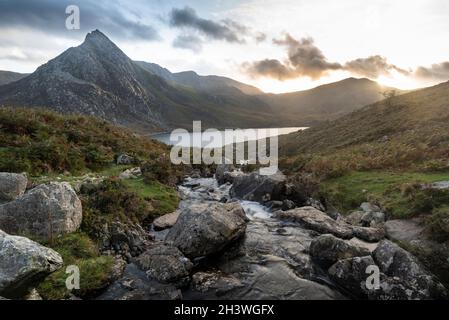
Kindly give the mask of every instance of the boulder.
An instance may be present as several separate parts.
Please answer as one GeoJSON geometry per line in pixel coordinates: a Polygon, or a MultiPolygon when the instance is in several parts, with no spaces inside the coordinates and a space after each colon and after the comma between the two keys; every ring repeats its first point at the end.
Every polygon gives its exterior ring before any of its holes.
{"type": "Polygon", "coordinates": [[[322,234],[332,234],[339,238],[348,239],[352,238],[353,234],[351,226],[343,222],[334,220],[325,213],[316,209],[312,207],[304,207],[286,211],[277,211],[274,216],[282,220],[287,220],[296,222],[300,224],[305,228],[313,230],[322,234]]]}
{"type": "Polygon", "coordinates": [[[405,220],[390,220],[385,223],[385,228],[387,237],[392,240],[407,241],[419,240],[424,238],[425,226],[422,218],[418,217],[418,218],[409,219],[405,220]]]}
{"type": "Polygon", "coordinates": [[[216,168],[215,177],[219,184],[220,185],[229,182],[233,183],[227,179],[230,177],[226,177],[225,174],[233,172],[235,169],[234,165],[230,164],[218,164],[216,168]]]}
{"type": "Polygon", "coordinates": [[[141,176],[142,174],[141,168],[139,167],[135,167],[137,168],[128,169],[123,172],[119,175],[119,178],[122,180],[135,179],[141,176]]]}
{"type": "Polygon", "coordinates": [[[175,211],[175,212],[164,215],[154,220],[153,223],[154,230],[159,231],[164,230],[170,228],[175,224],[179,217],[180,213],[179,211],[175,211]]]}
{"type": "Polygon", "coordinates": [[[404,288],[407,299],[444,299],[449,297],[447,291],[441,283],[437,282],[431,274],[426,271],[412,254],[393,243],[387,240],[383,240],[373,253],[373,257],[380,269],[386,276],[396,278],[394,281],[396,285],[392,287],[391,282],[384,285],[383,291],[382,295],[387,295],[390,290],[397,290],[397,287],[404,288]]]}
{"type": "Polygon", "coordinates": [[[17,298],[21,297],[28,292],[31,287],[48,275],[62,267],[63,261],[60,255],[53,250],[45,247],[24,237],[12,236],[0,230],[0,295],[9,298],[17,298]]]}
{"type": "Polygon", "coordinates": [[[179,249],[173,246],[160,243],[162,244],[154,244],[146,251],[136,259],[135,264],[142,270],[146,272],[148,276],[157,280],[162,283],[168,283],[182,281],[188,278],[191,268],[192,270],[193,265],[179,250],[179,249]]]}
{"type": "Polygon", "coordinates": [[[293,201],[289,200],[284,200],[282,204],[282,210],[285,211],[291,210],[295,208],[296,206],[296,205],[293,201]]]}
{"type": "Polygon", "coordinates": [[[355,211],[353,212],[352,212],[348,215],[345,218],[346,221],[352,225],[357,226],[361,226],[362,217],[367,213],[363,211],[355,211]]]}
{"type": "Polygon", "coordinates": [[[385,237],[385,232],[384,228],[377,228],[363,227],[359,227],[355,226],[354,228],[353,226],[353,232],[354,236],[362,240],[369,242],[378,242],[384,239],[385,237]]]}
{"type": "Polygon", "coordinates": [[[137,162],[135,158],[126,154],[122,154],[118,156],[116,162],[117,165],[131,165],[136,163],[137,162]]]}
{"type": "Polygon", "coordinates": [[[219,271],[209,271],[207,272],[197,272],[192,276],[191,287],[192,290],[211,297],[212,298],[219,297],[236,288],[244,287],[240,280],[231,275],[227,275],[219,271]]]}
{"type": "Polygon", "coordinates": [[[0,228],[9,233],[41,237],[48,238],[63,234],[74,232],[79,228],[82,221],[82,206],[80,200],[69,183],[51,183],[49,184],[41,185],[31,190],[22,196],[13,201],[0,206],[0,228]]]}
{"type": "Polygon", "coordinates": [[[333,281],[339,286],[343,288],[356,298],[367,298],[369,290],[366,281],[370,274],[367,273],[369,266],[377,266],[371,256],[365,256],[363,257],[355,257],[338,261],[329,268],[328,272],[331,279],[333,281]]]}
{"type": "Polygon", "coordinates": [[[274,200],[283,200],[285,191],[286,177],[280,172],[273,175],[264,176],[256,172],[253,173],[242,175],[235,177],[233,185],[230,191],[230,196],[239,199],[264,203],[274,200]]]}
{"type": "Polygon", "coordinates": [[[381,211],[380,207],[374,204],[367,202],[360,204],[360,209],[364,212],[379,212],[381,211]]]}
{"type": "Polygon", "coordinates": [[[207,202],[205,203],[196,203],[182,209],[182,211],[176,223],[170,230],[165,240],[170,241],[184,253],[187,257],[192,258],[204,256],[218,252],[231,243],[243,236],[245,232],[247,219],[244,211],[240,204],[236,203],[224,203],[207,202]]]}
{"type": "Polygon", "coordinates": [[[371,211],[373,212],[368,212],[363,215],[361,219],[361,222],[362,226],[367,227],[374,227],[382,225],[385,223],[385,213],[381,212],[377,212],[371,211]]]}
{"type": "Polygon", "coordinates": [[[310,254],[315,262],[316,261],[319,265],[325,269],[327,269],[336,262],[340,260],[356,257],[370,256],[370,251],[365,248],[356,246],[348,242],[338,238],[337,238],[332,235],[328,234],[326,235],[322,235],[316,238],[311,242],[310,249],[310,254]]]}
{"type": "Polygon", "coordinates": [[[0,202],[4,202],[11,201],[23,195],[26,189],[28,181],[26,175],[22,174],[8,173],[0,173],[0,202]]]}

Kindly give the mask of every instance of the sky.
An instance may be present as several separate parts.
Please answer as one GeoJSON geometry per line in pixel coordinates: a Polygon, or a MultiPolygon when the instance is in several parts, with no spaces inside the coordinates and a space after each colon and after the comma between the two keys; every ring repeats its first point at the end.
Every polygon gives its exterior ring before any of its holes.
{"type": "Polygon", "coordinates": [[[97,29],[103,32],[132,59],[156,63],[174,72],[193,70],[202,75],[221,75],[254,85],[265,91],[278,93],[303,90],[350,77],[366,77],[384,84],[402,89],[410,89],[428,86],[449,80],[449,0],[338,0],[167,0],[95,0],[0,0],[0,70],[29,73],[70,47],[80,45],[88,32],[97,29]],[[80,8],[80,30],[66,29],[66,7],[74,4],[80,8]]]}

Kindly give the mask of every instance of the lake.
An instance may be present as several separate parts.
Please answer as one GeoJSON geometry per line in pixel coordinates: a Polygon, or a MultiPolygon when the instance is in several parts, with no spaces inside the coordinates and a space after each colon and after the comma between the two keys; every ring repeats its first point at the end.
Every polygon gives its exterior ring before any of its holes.
{"type": "MultiPolygon", "coordinates": [[[[269,128],[247,129],[236,130],[240,134],[235,135],[234,129],[230,131],[226,130],[216,130],[221,133],[221,138],[211,141],[211,134],[196,132],[191,132],[177,133],[177,139],[181,139],[179,145],[183,147],[189,147],[193,146],[193,141],[196,141],[194,146],[198,146],[199,141],[202,141],[202,147],[215,148],[220,148],[227,144],[234,138],[234,143],[239,143],[247,141],[257,140],[275,136],[280,136],[307,129],[307,127],[287,127],[283,128],[269,128]],[[246,137],[253,137],[251,138],[244,138],[246,137]]],[[[149,135],[149,137],[169,145],[175,145],[180,140],[170,141],[171,133],[161,133],[149,135]]]]}

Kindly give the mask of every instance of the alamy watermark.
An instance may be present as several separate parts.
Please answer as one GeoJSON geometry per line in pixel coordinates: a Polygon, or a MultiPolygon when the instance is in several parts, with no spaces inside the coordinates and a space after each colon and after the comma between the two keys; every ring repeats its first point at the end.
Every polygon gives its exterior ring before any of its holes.
{"type": "Polygon", "coordinates": [[[78,6],[74,5],[69,5],[68,7],[67,5],[65,12],[68,16],[66,19],[65,23],[66,29],[71,30],[80,30],[80,23],[81,19],[80,14],[80,10],[78,6]]]}
{"type": "Polygon", "coordinates": [[[222,131],[215,129],[209,129],[202,132],[201,121],[193,121],[193,132],[191,133],[184,129],[177,129],[173,131],[170,136],[170,141],[175,143],[171,150],[170,157],[172,163],[176,165],[183,164],[204,164],[209,165],[216,164],[243,164],[247,165],[252,164],[260,166],[259,173],[262,175],[274,175],[278,170],[278,129],[227,129],[222,131]]]}

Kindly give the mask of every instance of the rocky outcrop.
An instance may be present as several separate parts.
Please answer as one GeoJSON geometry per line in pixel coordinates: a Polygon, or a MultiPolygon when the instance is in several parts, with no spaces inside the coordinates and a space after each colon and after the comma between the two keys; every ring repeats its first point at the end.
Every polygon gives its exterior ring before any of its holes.
{"type": "Polygon", "coordinates": [[[124,223],[117,221],[111,222],[113,223],[103,225],[101,232],[96,236],[99,240],[102,252],[113,255],[118,254],[128,261],[144,252],[149,243],[149,234],[138,224],[124,223]]]}
{"type": "Polygon", "coordinates": [[[242,175],[235,177],[233,185],[230,191],[230,196],[239,199],[264,203],[275,200],[283,200],[285,191],[286,178],[283,174],[279,172],[273,175],[263,176],[256,172],[246,175],[242,175]]]}
{"type": "Polygon", "coordinates": [[[30,288],[46,276],[62,267],[63,261],[60,255],[51,249],[42,246],[26,238],[9,235],[0,230],[0,295],[10,298],[17,298],[27,293],[30,288]]]}
{"type": "Polygon", "coordinates": [[[365,248],[356,246],[346,241],[337,238],[332,235],[328,234],[329,235],[322,235],[316,238],[311,242],[310,249],[310,254],[314,260],[321,266],[325,269],[327,269],[336,262],[340,260],[356,257],[368,256],[371,253],[365,248]]]}
{"type": "Polygon", "coordinates": [[[135,260],[135,264],[142,270],[145,271],[148,276],[155,279],[160,282],[165,283],[178,282],[186,280],[188,277],[193,265],[176,247],[165,244],[154,244],[146,251],[135,260]]]}
{"type": "Polygon", "coordinates": [[[183,209],[176,223],[168,234],[166,240],[171,242],[183,252],[187,257],[192,258],[209,255],[218,252],[231,243],[244,235],[246,227],[246,216],[240,204],[236,203],[225,204],[212,202],[207,203],[197,203],[183,209]]]}
{"type": "Polygon", "coordinates": [[[131,165],[136,163],[137,162],[135,158],[126,154],[122,154],[118,156],[116,162],[117,165],[131,165]]]}
{"type": "Polygon", "coordinates": [[[434,280],[433,276],[426,271],[412,254],[401,248],[397,245],[387,240],[383,240],[379,245],[373,254],[374,259],[380,269],[389,278],[381,284],[381,290],[377,293],[377,297],[383,299],[393,296],[396,296],[401,299],[439,299],[448,298],[448,293],[442,284],[434,280]]]}
{"type": "Polygon", "coordinates": [[[27,186],[28,181],[26,175],[22,174],[8,173],[0,173],[0,203],[3,202],[11,201],[24,194],[27,186]]]}
{"type": "Polygon", "coordinates": [[[308,229],[313,230],[322,234],[332,234],[337,237],[344,239],[348,239],[352,238],[353,234],[352,227],[344,222],[334,220],[323,212],[316,209],[312,207],[304,207],[286,211],[279,211],[275,213],[275,217],[282,220],[286,220],[296,222],[308,229]]]}
{"type": "Polygon", "coordinates": [[[141,176],[142,174],[141,168],[139,167],[135,167],[137,168],[128,169],[123,172],[119,175],[119,178],[122,180],[135,179],[141,176]]]}
{"type": "Polygon", "coordinates": [[[41,185],[31,190],[22,196],[13,201],[0,206],[0,228],[9,233],[33,236],[47,238],[76,231],[80,226],[82,219],[82,206],[80,200],[71,186],[67,183],[49,183],[51,184],[41,185]]]}
{"type": "Polygon", "coordinates": [[[175,212],[164,215],[158,218],[153,221],[153,226],[156,231],[158,231],[170,228],[174,226],[177,221],[179,217],[180,213],[179,211],[175,211],[175,212]]]}
{"type": "Polygon", "coordinates": [[[384,239],[385,237],[385,232],[384,228],[359,227],[353,227],[353,232],[354,236],[362,240],[369,242],[378,242],[384,239]]]}

